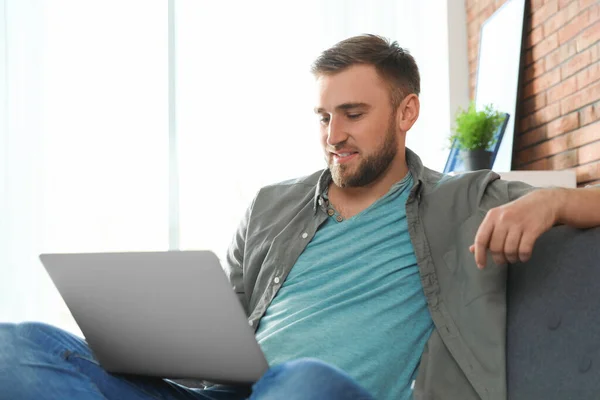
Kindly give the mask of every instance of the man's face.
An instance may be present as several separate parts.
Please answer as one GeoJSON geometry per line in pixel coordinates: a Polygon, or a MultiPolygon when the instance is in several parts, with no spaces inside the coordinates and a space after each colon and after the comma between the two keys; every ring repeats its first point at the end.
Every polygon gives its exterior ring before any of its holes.
{"type": "Polygon", "coordinates": [[[334,183],[340,187],[359,187],[369,185],[386,172],[398,152],[398,143],[396,131],[395,113],[391,106],[389,89],[377,73],[373,66],[358,65],[333,75],[323,75],[317,78],[318,94],[318,104],[315,110],[320,119],[321,139],[326,161],[331,172],[334,183]]]}

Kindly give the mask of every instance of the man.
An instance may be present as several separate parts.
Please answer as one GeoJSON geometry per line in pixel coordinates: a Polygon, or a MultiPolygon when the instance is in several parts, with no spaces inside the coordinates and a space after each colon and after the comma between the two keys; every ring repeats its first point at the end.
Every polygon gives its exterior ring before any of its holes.
{"type": "Polygon", "coordinates": [[[193,391],[162,380],[127,379],[107,374],[96,363],[84,342],[52,327],[36,324],[0,326],[0,386],[15,398],[99,398],[236,399],[404,399],[506,399],[505,366],[505,264],[528,260],[536,239],[555,224],[568,224],[582,228],[600,225],[600,189],[533,189],[525,184],[501,181],[496,173],[485,171],[448,177],[423,167],[417,156],[405,147],[405,136],[419,116],[419,72],[413,58],[401,48],[376,36],[366,35],[345,40],[324,52],[313,65],[318,89],[317,112],[328,169],[312,175],[261,189],[244,217],[228,253],[226,270],[270,365],[275,366],[252,388],[252,393],[228,387],[193,391]]]}

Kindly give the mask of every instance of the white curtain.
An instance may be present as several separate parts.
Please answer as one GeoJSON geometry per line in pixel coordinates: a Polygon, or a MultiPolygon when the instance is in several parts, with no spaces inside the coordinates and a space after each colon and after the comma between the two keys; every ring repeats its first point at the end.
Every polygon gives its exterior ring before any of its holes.
{"type": "Polygon", "coordinates": [[[168,155],[167,36],[166,6],[163,1],[131,0],[89,1],[69,0],[4,0],[4,59],[7,107],[2,135],[3,192],[0,216],[0,321],[42,320],[76,332],[77,328],[38,259],[39,253],[138,250],[166,250],[168,246],[168,155]]]}
{"type": "MultiPolygon", "coordinates": [[[[48,252],[124,251],[167,250],[169,243],[169,137],[167,0],[0,0],[0,307],[0,321],[43,320],[78,333],[76,325],[39,262],[38,254],[48,252]]],[[[312,111],[315,100],[310,65],[319,52],[347,36],[368,32],[392,38],[411,51],[422,69],[422,116],[407,140],[429,166],[442,169],[447,152],[443,138],[448,132],[448,46],[445,2],[437,1],[438,8],[411,1],[306,0],[299,2],[275,1],[219,1],[175,0],[176,105],[179,173],[180,249],[210,249],[222,256],[244,210],[260,186],[314,172],[324,166],[319,146],[317,123],[312,111]]]]}

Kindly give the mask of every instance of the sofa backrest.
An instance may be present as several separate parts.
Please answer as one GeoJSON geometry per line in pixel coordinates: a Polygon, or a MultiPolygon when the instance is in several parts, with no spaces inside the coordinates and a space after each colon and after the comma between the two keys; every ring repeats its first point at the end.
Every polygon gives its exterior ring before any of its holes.
{"type": "Polygon", "coordinates": [[[509,400],[556,399],[600,399],[600,228],[581,230],[560,226],[552,229],[541,237],[536,244],[532,258],[527,263],[511,265],[509,269],[508,287],[507,344],[507,371],[509,400]]]}

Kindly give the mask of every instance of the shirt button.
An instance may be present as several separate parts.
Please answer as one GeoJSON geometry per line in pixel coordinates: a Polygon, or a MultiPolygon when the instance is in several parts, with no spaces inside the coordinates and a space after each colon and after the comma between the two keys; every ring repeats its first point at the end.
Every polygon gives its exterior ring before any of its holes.
{"type": "Polygon", "coordinates": [[[277,285],[280,281],[279,277],[275,277],[274,280],[274,281],[277,285]]]}
{"type": "Polygon", "coordinates": [[[341,222],[343,221],[343,217],[338,215],[336,218],[337,222],[341,222]]]}
{"type": "Polygon", "coordinates": [[[305,239],[309,236],[308,235],[305,231],[302,235],[302,238],[305,239]]]}
{"type": "Polygon", "coordinates": [[[327,212],[329,216],[333,216],[335,213],[335,211],[333,209],[329,208],[327,212]]]}

